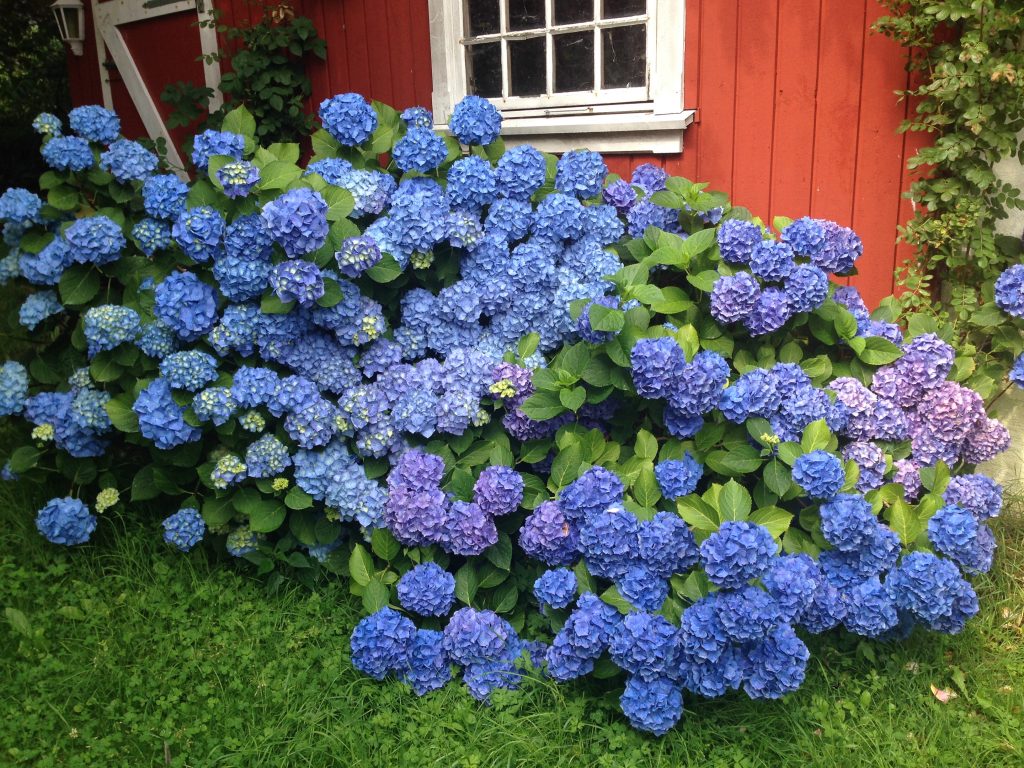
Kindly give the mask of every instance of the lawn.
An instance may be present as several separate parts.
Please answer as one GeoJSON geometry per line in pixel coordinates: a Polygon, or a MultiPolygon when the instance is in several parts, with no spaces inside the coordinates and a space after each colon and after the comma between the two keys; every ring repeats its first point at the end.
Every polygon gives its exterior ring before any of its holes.
{"type": "Polygon", "coordinates": [[[398,682],[377,683],[358,674],[349,664],[347,636],[359,615],[359,605],[336,580],[311,590],[287,579],[262,579],[200,551],[183,557],[162,544],[155,515],[144,524],[114,516],[103,521],[94,543],[69,551],[48,544],[35,532],[32,519],[40,492],[6,484],[0,487],[0,600],[8,619],[0,624],[0,765],[248,766],[700,766],[730,768],[761,766],[1024,766],[1024,514],[1009,509],[995,526],[1001,549],[994,573],[977,581],[983,611],[960,637],[919,634],[899,645],[862,643],[837,635],[814,640],[806,685],[781,702],[751,702],[739,693],[714,702],[688,698],[685,722],[660,741],[631,731],[617,710],[616,688],[529,682],[516,692],[501,692],[490,707],[479,705],[457,684],[419,699],[398,682]],[[944,704],[933,695],[932,685],[958,695],[944,704]]]}

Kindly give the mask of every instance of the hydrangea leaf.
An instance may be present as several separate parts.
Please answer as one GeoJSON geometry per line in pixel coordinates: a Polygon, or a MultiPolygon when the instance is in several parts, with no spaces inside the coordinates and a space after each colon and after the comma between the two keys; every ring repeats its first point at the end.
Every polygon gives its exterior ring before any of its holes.
{"type": "Polygon", "coordinates": [[[752,506],[752,499],[748,490],[743,486],[734,480],[730,480],[722,488],[718,497],[718,506],[719,518],[722,522],[729,520],[740,521],[748,519],[752,506]]]}
{"type": "Polygon", "coordinates": [[[466,605],[470,605],[475,597],[479,587],[479,580],[474,566],[471,562],[467,562],[455,573],[455,594],[457,599],[466,605]]]}
{"type": "Polygon", "coordinates": [[[390,589],[378,578],[374,577],[365,585],[362,596],[362,603],[365,611],[369,614],[375,613],[389,604],[390,598],[390,589]]]}
{"type": "Polygon", "coordinates": [[[514,610],[518,602],[519,596],[519,590],[514,581],[507,580],[496,589],[491,597],[491,602],[494,611],[500,614],[509,613],[514,610]]]}
{"type": "Polygon", "coordinates": [[[772,535],[776,539],[780,538],[789,528],[793,519],[793,515],[778,507],[774,506],[767,506],[754,511],[749,518],[751,522],[756,523],[766,528],[772,535]]]}
{"type": "Polygon", "coordinates": [[[348,560],[349,573],[355,583],[364,586],[368,585],[373,577],[375,570],[372,557],[362,544],[356,543],[353,548],[348,560]]]}
{"type": "Polygon", "coordinates": [[[93,300],[100,290],[101,281],[99,273],[90,265],[80,265],[76,264],[68,268],[62,275],[59,282],[59,290],[62,303],[71,306],[83,305],[93,300]]]}

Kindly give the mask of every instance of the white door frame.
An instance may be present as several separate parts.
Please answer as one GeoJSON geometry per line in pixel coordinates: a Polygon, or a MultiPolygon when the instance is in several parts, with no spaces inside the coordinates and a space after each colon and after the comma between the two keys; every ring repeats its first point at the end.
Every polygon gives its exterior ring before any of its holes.
{"type": "MultiPolygon", "coordinates": [[[[118,25],[194,10],[200,22],[210,22],[213,18],[211,3],[207,0],[151,0],[145,3],[140,0],[112,0],[105,2],[91,0],[93,17],[96,28],[96,41],[104,106],[113,110],[113,101],[109,78],[104,66],[108,53],[116,67],[151,139],[164,138],[167,149],[167,160],[183,173],[184,165],[162,117],[120,30],[118,25]]],[[[218,52],[216,29],[208,24],[199,28],[205,83],[214,93],[209,105],[212,112],[222,105],[222,97],[218,89],[220,81],[220,62],[209,57],[218,52]]]]}

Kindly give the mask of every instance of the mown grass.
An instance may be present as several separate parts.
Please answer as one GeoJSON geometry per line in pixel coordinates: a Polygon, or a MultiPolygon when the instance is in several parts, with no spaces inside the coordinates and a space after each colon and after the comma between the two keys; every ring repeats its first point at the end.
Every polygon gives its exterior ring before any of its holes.
{"type": "Polygon", "coordinates": [[[631,731],[617,710],[618,689],[598,684],[561,686],[535,681],[496,697],[492,707],[479,706],[456,684],[419,700],[398,682],[377,683],[359,675],[349,664],[347,637],[360,611],[341,583],[325,583],[314,592],[285,580],[276,587],[202,551],[181,557],[160,542],[157,524],[106,518],[94,543],[69,551],[49,545],[35,533],[32,518],[42,493],[7,484],[0,488],[0,606],[16,610],[0,623],[0,765],[57,766],[568,766],[705,766],[712,768],[767,766],[1024,766],[1024,517],[1008,511],[995,525],[1001,548],[995,573],[977,581],[983,611],[960,637],[918,635],[899,645],[869,644],[835,635],[812,642],[813,658],[804,688],[780,702],[750,702],[740,693],[715,702],[688,698],[685,722],[660,741],[631,731]],[[959,694],[945,705],[932,696],[930,684],[959,694]]]}

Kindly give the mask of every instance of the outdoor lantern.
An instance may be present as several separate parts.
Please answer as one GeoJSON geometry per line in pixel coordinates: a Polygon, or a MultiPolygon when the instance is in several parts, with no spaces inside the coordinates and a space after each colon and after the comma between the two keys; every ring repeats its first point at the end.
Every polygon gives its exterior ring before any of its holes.
{"type": "Polygon", "coordinates": [[[84,27],[84,5],[82,0],[56,0],[51,6],[59,28],[61,39],[70,46],[72,53],[78,56],[83,55],[83,43],[85,38],[84,27]]]}

